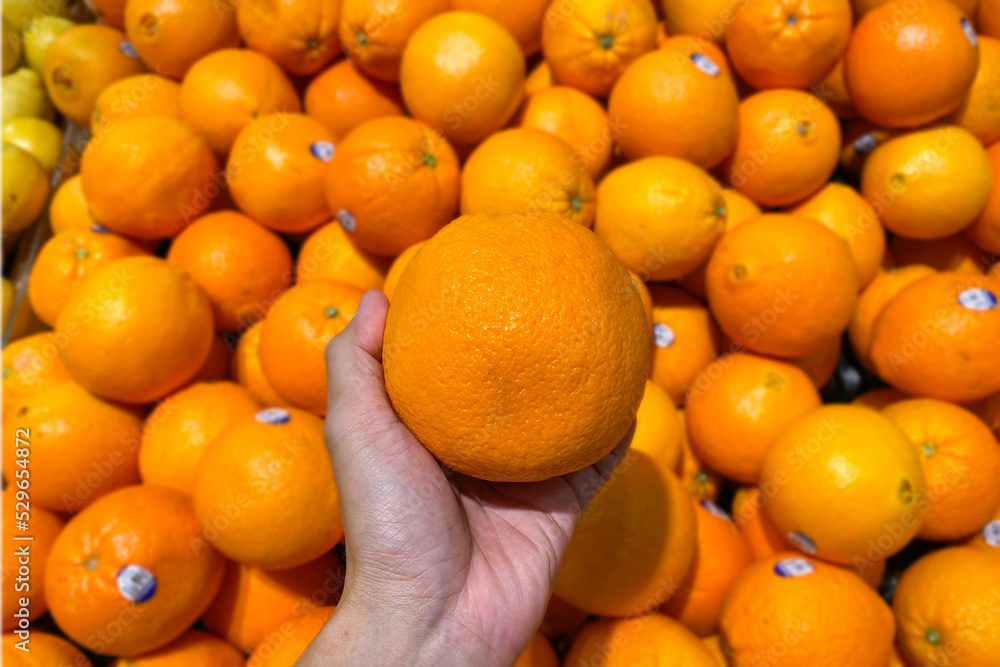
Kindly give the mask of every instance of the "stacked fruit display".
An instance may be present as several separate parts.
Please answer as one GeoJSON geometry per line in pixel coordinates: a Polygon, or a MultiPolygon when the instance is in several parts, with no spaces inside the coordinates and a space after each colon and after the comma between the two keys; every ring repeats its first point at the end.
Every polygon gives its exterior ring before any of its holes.
{"type": "Polygon", "coordinates": [[[325,346],[350,323],[368,289],[390,298],[383,357],[386,388],[397,414],[443,465],[491,481],[530,483],[584,468],[604,457],[636,422],[630,451],[579,521],[542,624],[516,665],[868,666],[998,665],[1000,639],[1000,186],[1000,0],[177,0],[92,0],[91,9],[61,0],[3,0],[3,241],[5,260],[3,372],[3,657],[15,664],[38,665],[292,665],[338,604],[344,577],[340,502],[322,432],[328,391],[325,346]],[[34,535],[30,590],[20,588],[13,539],[22,530],[34,535]],[[65,128],[90,130],[80,161],[61,158],[65,128]],[[32,653],[16,648],[30,621],[32,653]],[[30,499],[30,529],[15,521],[30,499]],[[12,276],[24,293],[15,313],[12,276]]]}

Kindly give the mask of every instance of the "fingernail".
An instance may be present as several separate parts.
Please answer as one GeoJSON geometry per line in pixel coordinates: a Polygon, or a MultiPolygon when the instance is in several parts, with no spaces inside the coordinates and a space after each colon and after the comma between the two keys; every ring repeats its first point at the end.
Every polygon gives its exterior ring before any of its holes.
{"type": "Polygon", "coordinates": [[[370,297],[374,290],[368,290],[364,292],[364,293],[357,310],[357,315],[361,315],[365,309],[366,305],[370,300],[370,297]]]}

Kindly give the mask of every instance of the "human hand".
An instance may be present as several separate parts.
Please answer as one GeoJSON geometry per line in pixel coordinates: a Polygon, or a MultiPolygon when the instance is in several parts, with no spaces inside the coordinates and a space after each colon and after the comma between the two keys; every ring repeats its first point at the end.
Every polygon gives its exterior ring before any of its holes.
{"type": "Polygon", "coordinates": [[[382,340],[388,302],[382,293],[369,291],[350,325],[327,346],[328,402],[325,437],[331,452],[346,536],[347,572],[343,597],[334,615],[299,661],[298,665],[512,665],[540,624],[560,564],[580,514],[627,451],[631,431],[610,455],[596,464],[570,475],[534,483],[490,483],[446,470],[397,418],[385,390],[381,362],[382,340]]]}

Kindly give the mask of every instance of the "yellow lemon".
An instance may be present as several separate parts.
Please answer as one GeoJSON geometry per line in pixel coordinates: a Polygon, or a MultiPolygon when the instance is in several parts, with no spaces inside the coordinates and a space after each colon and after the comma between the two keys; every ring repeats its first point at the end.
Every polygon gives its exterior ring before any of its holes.
{"type": "Polygon", "coordinates": [[[29,23],[37,18],[48,15],[69,16],[69,8],[67,3],[62,0],[3,0],[3,18],[19,31],[24,29],[29,23]]]}
{"type": "Polygon", "coordinates": [[[18,65],[20,61],[23,48],[22,41],[17,29],[9,22],[4,18],[2,21],[2,37],[3,41],[2,62],[2,70],[3,74],[7,74],[15,69],[18,65]]]}
{"type": "Polygon", "coordinates": [[[28,152],[40,163],[47,173],[51,174],[57,165],[62,151],[63,137],[62,131],[53,124],[45,120],[29,117],[22,117],[9,120],[3,123],[0,133],[3,142],[17,146],[28,152]]]}
{"type": "Polygon", "coordinates": [[[22,32],[24,53],[28,66],[32,69],[40,73],[44,71],[44,58],[50,44],[64,32],[75,25],[73,21],[60,16],[45,16],[34,19],[22,32]]]}
{"type": "Polygon", "coordinates": [[[2,121],[17,117],[34,117],[50,120],[54,120],[54,108],[46,93],[42,77],[38,72],[26,67],[22,67],[14,72],[4,75],[0,87],[2,91],[2,121]]]}
{"type": "Polygon", "coordinates": [[[33,222],[42,211],[50,189],[48,176],[38,161],[31,154],[15,145],[4,143],[2,147],[2,176],[3,180],[2,201],[2,227],[4,232],[15,232],[25,228],[33,222]]]}

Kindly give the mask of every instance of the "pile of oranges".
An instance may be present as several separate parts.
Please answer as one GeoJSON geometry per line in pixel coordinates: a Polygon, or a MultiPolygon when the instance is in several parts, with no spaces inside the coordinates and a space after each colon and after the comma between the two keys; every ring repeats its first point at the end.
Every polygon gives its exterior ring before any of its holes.
{"type": "Polygon", "coordinates": [[[871,667],[1000,665],[1000,19],[999,0],[89,0],[97,21],[61,24],[23,54],[17,35],[84,8],[61,0],[4,0],[4,74],[26,56],[31,66],[4,77],[4,118],[33,113],[8,103],[8,88],[36,76],[45,88],[30,94],[91,135],[78,165],[62,160],[47,207],[52,142],[4,143],[4,252],[12,258],[18,236],[44,241],[33,261],[3,272],[22,288],[20,306],[11,316],[12,283],[4,281],[3,416],[3,658],[16,665],[123,665],[291,666],[333,611],[343,586],[341,507],[323,437],[327,379],[323,349],[353,318],[367,289],[390,297],[384,356],[388,391],[400,416],[444,464],[489,480],[532,481],[594,463],[636,422],[630,451],[580,520],[541,627],[516,666],[871,667]],[[30,496],[32,586],[19,589],[14,520],[30,496]],[[16,648],[30,620],[32,653],[16,648]]]}

